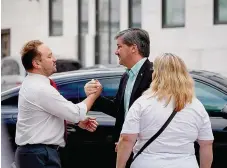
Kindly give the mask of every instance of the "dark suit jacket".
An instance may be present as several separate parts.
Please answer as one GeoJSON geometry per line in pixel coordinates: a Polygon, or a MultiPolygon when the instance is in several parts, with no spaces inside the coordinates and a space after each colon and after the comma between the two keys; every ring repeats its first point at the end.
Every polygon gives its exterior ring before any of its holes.
{"type": "MultiPolygon", "coordinates": [[[[112,116],[116,119],[114,137],[114,142],[118,142],[119,137],[120,133],[121,132],[125,117],[124,102],[124,93],[127,82],[128,77],[126,73],[124,73],[120,81],[119,88],[117,93],[114,99],[112,100],[100,96],[96,101],[92,108],[94,110],[100,111],[112,116]]],[[[135,82],[133,88],[132,93],[130,99],[129,108],[130,108],[134,101],[140,97],[144,91],[148,89],[151,83],[152,79],[153,67],[153,63],[151,62],[147,59],[142,66],[138,74],[135,82]]]]}

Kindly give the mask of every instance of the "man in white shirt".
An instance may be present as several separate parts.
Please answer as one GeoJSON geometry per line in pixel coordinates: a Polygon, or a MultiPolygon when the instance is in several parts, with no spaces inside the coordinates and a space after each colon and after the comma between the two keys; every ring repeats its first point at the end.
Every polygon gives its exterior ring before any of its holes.
{"type": "Polygon", "coordinates": [[[57,71],[56,68],[56,60],[50,49],[39,40],[33,40],[26,43],[22,49],[21,54],[22,55],[21,59],[24,67],[28,73],[21,86],[19,94],[18,109],[19,109],[16,130],[16,136],[15,140],[18,147],[16,151],[16,163],[18,168],[60,168],[61,166],[60,159],[57,151],[59,147],[64,147],[65,145],[66,132],[65,130],[66,126],[65,121],[76,123],[82,128],[92,132],[95,131],[98,124],[95,119],[87,117],[86,114],[90,109],[99,94],[98,92],[90,95],[82,102],[78,104],[74,104],[66,99],[57,91],[56,84],[51,80],[48,77],[57,71]]]}

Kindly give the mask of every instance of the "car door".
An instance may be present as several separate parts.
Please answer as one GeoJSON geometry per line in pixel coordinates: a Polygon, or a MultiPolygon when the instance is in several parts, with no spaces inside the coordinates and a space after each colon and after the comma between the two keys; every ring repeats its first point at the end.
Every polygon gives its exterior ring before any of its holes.
{"type": "Polygon", "coordinates": [[[214,156],[213,160],[213,164],[212,168],[222,168],[226,167],[226,162],[227,142],[227,119],[222,118],[221,110],[225,105],[227,102],[227,93],[226,93],[217,87],[204,81],[200,80],[195,80],[195,90],[197,98],[201,101],[204,106],[210,117],[213,133],[214,137],[213,150],[213,156],[214,156]]]}
{"type": "Polygon", "coordinates": [[[6,128],[8,135],[7,133],[7,138],[6,138],[10,144],[12,148],[10,149],[14,152],[15,152],[17,145],[16,147],[15,140],[15,134],[17,118],[18,110],[18,89],[14,89],[14,91],[10,92],[4,96],[1,97],[1,125],[6,128]]]}
{"type": "MultiPolygon", "coordinates": [[[[110,167],[111,163],[111,157],[114,157],[114,145],[112,139],[112,135],[114,127],[115,122],[114,118],[105,114],[101,112],[96,111],[92,111],[87,114],[97,118],[99,125],[96,131],[92,133],[81,129],[74,125],[70,125],[68,129],[69,134],[68,139],[68,143],[64,150],[61,152],[61,156],[62,162],[64,168],[76,167],[79,165],[83,165],[83,167],[110,167]]],[[[86,97],[84,90],[84,86],[87,82],[91,80],[90,78],[85,78],[87,79],[82,79],[69,82],[58,86],[59,92],[67,99],[74,103],[78,103],[84,100],[86,97]]],[[[118,88],[120,79],[121,76],[103,76],[97,78],[103,86],[102,96],[105,96],[110,98],[114,97],[118,88]]]]}

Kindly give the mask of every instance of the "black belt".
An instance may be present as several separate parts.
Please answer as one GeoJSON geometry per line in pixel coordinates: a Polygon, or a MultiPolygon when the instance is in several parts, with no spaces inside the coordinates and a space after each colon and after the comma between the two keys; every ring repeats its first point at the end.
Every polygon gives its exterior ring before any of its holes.
{"type": "Polygon", "coordinates": [[[51,148],[56,150],[60,150],[58,149],[62,148],[58,145],[44,144],[28,144],[24,145],[20,145],[22,146],[18,145],[20,147],[43,147],[43,146],[51,148]]]}

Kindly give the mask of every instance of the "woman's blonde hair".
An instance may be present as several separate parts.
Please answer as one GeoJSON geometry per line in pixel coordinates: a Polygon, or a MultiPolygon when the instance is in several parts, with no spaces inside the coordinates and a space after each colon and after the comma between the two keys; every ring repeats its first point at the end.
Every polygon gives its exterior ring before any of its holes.
{"type": "Polygon", "coordinates": [[[167,100],[167,104],[169,104],[170,100],[173,99],[175,104],[175,111],[179,111],[184,108],[187,103],[191,103],[194,96],[194,83],[192,78],[189,73],[183,60],[179,57],[170,53],[166,53],[162,55],[157,57],[154,62],[154,71],[152,77],[153,78],[150,87],[144,94],[151,94],[156,97],[157,95],[158,100],[162,100],[163,99],[167,100]]]}

